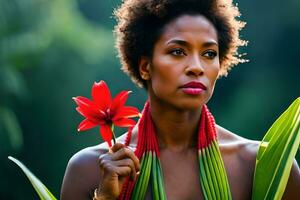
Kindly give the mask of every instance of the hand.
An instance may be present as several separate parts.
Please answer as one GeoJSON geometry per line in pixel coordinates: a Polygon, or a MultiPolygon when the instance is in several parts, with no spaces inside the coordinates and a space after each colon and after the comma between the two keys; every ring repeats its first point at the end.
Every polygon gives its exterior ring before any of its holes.
{"type": "Polygon", "coordinates": [[[124,144],[117,143],[111,147],[111,151],[107,153],[102,155],[99,157],[100,175],[100,182],[98,191],[98,195],[102,200],[101,196],[104,199],[117,199],[121,192],[123,184],[126,179],[126,177],[130,176],[131,180],[135,180],[137,178],[137,174],[140,170],[140,164],[138,159],[132,150],[125,146],[124,144]]]}

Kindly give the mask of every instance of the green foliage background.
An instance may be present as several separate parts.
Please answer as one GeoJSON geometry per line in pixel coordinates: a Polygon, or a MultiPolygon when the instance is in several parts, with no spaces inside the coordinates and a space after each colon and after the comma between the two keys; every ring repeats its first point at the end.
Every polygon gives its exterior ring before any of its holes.
{"type": "MultiPolygon", "coordinates": [[[[21,170],[8,160],[6,156],[11,155],[23,161],[58,198],[65,168],[70,157],[80,149],[100,143],[99,136],[97,128],[77,135],[76,127],[82,119],[75,111],[75,105],[71,99],[74,95],[90,96],[90,89],[93,81],[106,80],[114,95],[122,89],[134,90],[128,102],[142,109],[146,96],[146,92],[138,88],[119,70],[120,66],[114,47],[114,39],[112,31],[115,22],[111,15],[113,8],[120,4],[119,0],[0,0],[0,188],[0,199],[37,199],[35,192],[21,170]]],[[[240,51],[248,53],[246,58],[251,59],[249,63],[239,65],[231,71],[228,77],[220,79],[216,87],[214,96],[209,105],[216,118],[217,123],[242,136],[252,139],[260,140],[274,121],[300,93],[300,84],[299,77],[300,71],[299,50],[300,42],[298,38],[300,31],[300,1],[296,0],[283,1],[279,0],[269,0],[265,1],[254,0],[250,1],[238,1],[243,18],[248,23],[241,37],[249,41],[249,45],[240,51]]],[[[125,130],[117,130],[120,135],[125,130]]]]}

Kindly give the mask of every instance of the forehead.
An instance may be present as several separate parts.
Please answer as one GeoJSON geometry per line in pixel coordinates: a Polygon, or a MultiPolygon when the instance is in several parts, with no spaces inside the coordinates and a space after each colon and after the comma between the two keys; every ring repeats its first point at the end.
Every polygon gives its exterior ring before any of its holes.
{"type": "Polygon", "coordinates": [[[163,29],[161,34],[159,40],[166,40],[177,37],[183,37],[183,39],[200,40],[213,40],[218,41],[217,32],[213,24],[205,17],[201,15],[182,15],[167,23],[163,29]]]}

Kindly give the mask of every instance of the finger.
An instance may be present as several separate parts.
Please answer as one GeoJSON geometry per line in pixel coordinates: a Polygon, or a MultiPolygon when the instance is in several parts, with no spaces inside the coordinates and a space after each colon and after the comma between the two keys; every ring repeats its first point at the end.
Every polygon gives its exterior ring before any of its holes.
{"type": "Polygon", "coordinates": [[[106,177],[112,177],[116,175],[117,176],[127,176],[131,175],[132,167],[131,167],[128,165],[119,165],[115,162],[119,162],[117,161],[110,161],[106,160],[101,163],[101,170],[103,171],[103,175],[106,177]]]}
{"type": "Polygon", "coordinates": [[[112,155],[111,159],[114,160],[120,160],[126,158],[131,158],[134,163],[136,170],[137,171],[141,170],[140,169],[140,164],[139,160],[132,150],[126,147],[124,148],[122,148],[113,154],[112,155]]]}
{"type": "Polygon", "coordinates": [[[118,167],[121,167],[126,166],[131,168],[131,171],[130,176],[131,180],[135,180],[137,175],[136,169],[134,163],[132,159],[128,158],[124,159],[115,161],[113,161],[113,164],[118,167]]]}
{"type": "Polygon", "coordinates": [[[128,166],[118,166],[120,167],[115,167],[114,171],[118,174],[118,176],[124,177],[132,175],[131,174],[131,168],[128,166]]]}
{"type": "Polygon", "coordinates": [[[125,145],[121,143],[118,143],[114,144],[111,148],[112,152],[116,152],[122,148],[126,147],[125,146],[125,145]]]}
{"type": "Polygon", "coordinates": [[[101,154],[98,159],[98,162],[100,167],[107,162],[109,162],[111,159],[111,154],[107,153],[105,154],[101,154]]]}

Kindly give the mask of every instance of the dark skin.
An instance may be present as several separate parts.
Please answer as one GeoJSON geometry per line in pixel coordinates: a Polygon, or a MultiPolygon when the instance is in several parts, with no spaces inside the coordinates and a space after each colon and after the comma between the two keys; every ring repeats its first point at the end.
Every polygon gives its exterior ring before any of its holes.
{"type": "MultiPolygon", "coordinates": [[[[256,153],[258,146],[258,142],[248,140],[240,137],[218,126],[217,128],[220,148],[228,176],[233,199],[251,199],[251,193],[255,161],[256,153]]],[[[67,200],[71,199],[76,200],[91,200],[93,195],[94,190],[98,187],[100,180],[100,173],[101,171],[98,164],[99,155],[103,155],[107,153],[107,147],[105,143],[97,146],[87,148],[82,150],[72,157],[68,165],[66,172],[62,189],[61,200],[67,200]]],[[[196,153],[192,149],[188,151],[195,155],[187,157],[185,152],[169,152],[169,156],[169,160],[161,158],[162,164],[166,163],[170,163],[170,166],[167,165],[163,166],[164,175],[167,176],[166,171],[174,177],[174,174],[179,176],[180,184],[176,181],[165,179],[166,186],[176,185],[176,189],[170,191],[174,194],[168,194],[168,199],[203,199],[198,179],[199,175],[198,170],[195,166],[196,153]],[[192,165],[178,166],[179,168],[174,168],[175,165],[171,165],[170,157],[172,158],[172,162],[181,161],[180,163],[192,163],[192,165]],[[175,191],[181,194],[178,198],[172,198],[171,195],[178,195],[175,191]],[[192,195],[197,196],[193,198],[187,198],[181,197],[192,195]],[[183,162],[182,158],[189,159],[189,162],[183,162]],[[194,180],[185,180],[190,177],[194,177],[194,180]],[[189,181],[188,185],[182,184],[186,181],[189,181]],[[190,186],[186,188],[181,188],[184,186],[190,186]],[[179,173],[173,173],[173,170],[177,172],[179,173]],[[195,182],[193,185],[189,182],[195,182]],[[195,168],[194,170],[190,170],[191,168],[195,168]]],[[[283,199],[292,200],[299,195],[299,185],[300,181],[299,174],[299,169],[295,161],[291,173],[283,199]]],[[[133,150],[136,145],[136,136],[130,146],[131,146],[133,150]]],[[[124,143],[124,136],[118,139],[118,143],[124,143]]],[[[152,199],[151,198],[148,193],[148,199],[152,199]]],[[[165,155],[168,155],[167,151],[165,155]]]]}
{"type": "MultiPolygon", "coordinates": [[[[216,30],[206,18],[200,15],[183,15],[175,19],[166,25],[160,38],[155,44],[152,58],[142,57],[140,63],[140,73],[142,78],[147,81],[151,113],[156,129],[160,153],[166,193],[168,200],[183,200],[204,199],[201,189],[195,140],[200,118],[201,108],[212,96],[215,83],[220,69],[217,36],[216,30]],[[198,81],[205,85],[207,89],[195,94],[188,94],[182,90],[181,85],[191,81],[198,81]]],[[[106,144],[87,148],[79,152],[72,157],[67,168],[62,187],[61,200],[83,200],[92,199],[94,190],[98,187],[98,199],[116,199],[119,195],[126,177],[133,179],[137,178],[137,173],[140,169],[139,161],[133,152],[137,144],[137,128],[135,126],[129,148],[123,145],[126,136],[121,136],[109,152],[106,144]]],[[[217,125],[217,135],[221,153],[225,166],[233,198],[238,200],[251,199],[251,194],[256,154],[260,143],[240,137],[217,125]]],[[[286,190],[283,199],[295,199],[300,193],[300,173],[298,165],[294,162],[286,190]]],[[[151,194],[148,190],[145,199],[151,199],[151,194]]]]}

